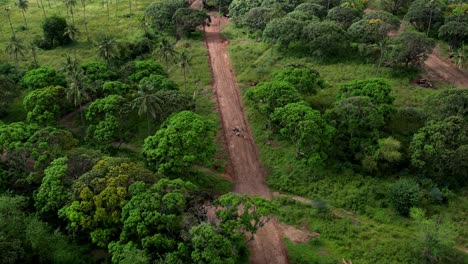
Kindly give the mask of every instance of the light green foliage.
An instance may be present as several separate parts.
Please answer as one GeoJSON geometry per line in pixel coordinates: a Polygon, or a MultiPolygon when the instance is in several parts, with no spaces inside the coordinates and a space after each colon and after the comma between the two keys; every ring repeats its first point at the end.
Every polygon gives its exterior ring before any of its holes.
{"type": "Polygon", "coordinates": [[[4,116],[6,114],[11,103],[14,99],[16,97],[19,95],[19,89],[18,87],[13,80],[8,77],[4,75],[0,75],[0,117],[4,116]]]}
{"type": "Polygon", "coordinates": [[[358,21],[359,21],[362,16],[362,13],[355,9],[347,7],[338,6],[333,8],[328,11],[327,19],[330,20],[334,21],[343,27],[343,29],[347,30],[352,24],[358,21]]]}
{"type": "Polygon", "coordinates": [[[129,80],[135,83],[137,83],[145,77],[149,77],[149,76],[154,74],[155,75],[167,76],[167,75],[162,67],[158,62],[151,60],[148,60],[144,61],[136,61],[135,64],[135,73],[129,76],[129,80]]]}
{"type": "Polygon", "coordinates": [[[112,263],[127,264],[146,264],[151,263],[148,255],[146,251],[139,249],[133,242],[129,242],[126,244],[122,244],[119,242],[111,242],[109,245],[109,252],[112,256],[112,263]]]}
{"type": "Polygon", "coordinates": [[[65,78],[63,75],[56,73],[55,69],[48,67],[44,66],[36,69],[31,70],[27,72],[21,81],[21,85],[26,88],[31,90],[36,89],[42,88],[50,86],[65,86],[66,84],[65,78]]]}
{"type": "Polygon", "coordinates": [[[364,158],[364,153],[374,146],[379,136],[379,130],[384,126],[384,117],[382,113],[369,97],[365,96],[359,96],[355,97],[351,97],[339,102],[335,107],[326,111],[326,118],[336,130],[335,145],[336,157],[345,159],[351,161],[358,161],[364,158]]]}
{"type": "Polygon", "coordinates": [[[418,230],[419,249],[424,260],[429,263],[451,261],[445,258],[456,243],[455,239],[458,235],[453,224],[446,219],[443,219],[440,215],[439,217],[435,216],[432,218],[426,218],[424,211],[418,208],[412,208],[410,212],[410,216],[416,223],[418,230]]]}
{"type": "Polygon", "coordinates": [[[115,95],[119,95],[123,96],[129,93],[130,91],[130,86],[124,83],[117,81],[108,81],[104,83],[102,87],[103,92],[106,96],[114,94],[115,95]]]}
{"type": "Polygon", "coordinates": [[[464,186],[467,184],[468,170],[468,160],[466,154],[468,150],[468,129],[466,121],[460,116],[454,116],[446,118],[442,121],[430,121],[414,135],[410,148],[412,165],[417,168],[423,176],[434,180],[439,183],[456,187],[464,186]]]}
{"type": "Polygon", "coordinates": [[[400,23],[399,19],[395,16],[388,12],[383,11],[379,10],[375,10],[377,11],[372,11],[364,14],[363,19],[368,20],[380,20],[384,22],[386,24],[390,25],[391,30],[398,30],[400,27],[400,23]]]}
{"type": "Polygon", "coordinates": [[[187,35],[195,31],[199,25],[204,25],[211,20],[209,16],[205,11],[188,8],[179,8],[173,15],[172,20],[176,25],[176,33],[179,38],[182,38],[187,35]]]}
{"type": "Polygon", "coordinates": [[[166,0],[162,1],[155,2],[151,4],[146,8],[145,13],[145,17],[150,24],[152,28],[155,32],[173,32],[175,28],[172,18],[173,18],[174,14],[179,8],[183,8],[186,3],[182,0],[166,0]]]}
{"type": "Polygon", "coordinates": [[[248,28],[253,31],[263,31],[268,23],[272,20],[272,19],[277,17],[273,8],[261,7],[257,7],[250,9],[248,13],[246,15],[245,13],[243,24],[248,28]]]}
{"type": "Polygon", "coordinates": [[[464,23],[453,21],[445,24],[439,28],[439,38],[448,42],[452,49],[457,49],[463,46],[463,44],[468,42],[468,23],[464,23]]]}
{"type": "Polygon", "coordinates": [[[300,41],[302,30],[305,26],[305,22],[288,17],[284,17],[282,18],[276,18],[270,21],[266,26],[263,32],[263,38],[268,42],[272,44],[278,44],[285,48],[290,44],[290,43],[300,41]]]}
{"type": "Polygon", "coordinates": [[[176,84],[171,80],[164,76],[160,75],[151,74],[149,77],[144,77],[144,78],[140,80],[139,85],[140,89],[145,90],[151,90],[155,92],[159,91],[178,90],[178,88],[176,84]]]}
{"type": "Polygon", "coordinates": [[[327,14],[327,12],[326,8],[318,4],[310,3],[308,1],[297,6],[294,10],[297,11],[301,11],[305,13],[309,16],[315,16],[320,18],[324,18],[327,14]]]}
{"type": "Polygon", "coordinates": [[[220,226],[224,231],[225,234],[237,239],[242,234],[251,234],[250,240],[254,240],[253,235],[263,226],[264,226],[276,209],[272,203],[264,198],[257,196],[251,198],[246,195],[241,195],[232,193],[228,193],[215,200],[214,205],[222,208],[216,211],[216,215],[220,221],[220,226]]]}
{"type": "Polygon", "coordinates": [[[28,113],[27,114],[27,120],[30,122],[35,122],[39,124],[53,124],[56,120],[64,110],[65,106],[64,99],[66,95],[64,87],[56,86],[54,87],[48,87],[31,91],[24,99],[23,102],[25,109],[28,113]]]}
{"type": "Polygon", "coordinates": [[[425,32],[431,29],[436,29],[443,24],[444,20],[444,11],[446,8],[446,4],[444,1],[436,0],[415,0],[410,6],[406,15],[405,16],[405,20],[409,21],[418,31],[425,32]]]}
{"type": "Polygon", "coordinates": [[[215,129],[211,121],[205,120],[200,116],[190,111],[182,111],[171,116],[162,124],[160,129],[156,134],[145,139],[142,154],[145,158],[147,163],[152,169],[161,173],[174,174],[183,173],[187,173],[190,168],[193,164],[202,164],[210,161],[215,151],[214,141],[215,129]]]}
{"type": "Polygon", "coordinates": [[[81,66],[84,72],[84,75],[93,83],[97,83],[107,81],[112,79],[115,78],[115,73],[111,71],[105,63],[93,61],[82,65],[81,66]]]}
{"type": "Polygon", "coordinates": [[[276,108],[282,107],[288,104],[302,101],[302,97],[301,95],[294,86],[287,82],[281,81],[276,81],[272,82],[267,82],[261,83],[249,89],[246,94],[247,98],[254,103],[254,107],[262,114],[268,117],[274,112],[276,108]]]}
{"type": "Polygon", "coordinates": [[[327,152],[334,134],[334,128],[328,125],[319,112],[302,103],[291,103],[281,108],[277,108],[272,115],[272,119],[274,123],[278,124],[280,134],[285,138],[289,139],[296,148],[296,155],[299,159],[302,155],[306,157],[312,166],[321,164],[327,157],[327,152]]]}
{"type": "Polygon", "coordinates": [[[103,158],[94,166],[92,170],[81,176],[73,185],[73,195],[71,204],[64,207],[59,211],[59,215],[68,221],[68,228],[73,231],[79,231],[89,235],[93,242],[100,247],[107,247],[108,243],[118,237],[118,228],[121,224],[121,215],[122,209],[130,198],[128,188],[131,183],[136,181],[153,182],[154,178],[153,174],[146,169],[142,165],[117,158],[103,158]]]}
{"type": "Polygon", "coordinates": [[[122,139],[122,130],[124,118],[127,114],[127,110],[125,106],[126,101],[121,95],[110,95],[104,98],[99,99],[92,103],[86,110],[86,119],[90,124],[87,130],[87,136],[89,139],[93,139],[98,143],[103,145],[108,144],[119,139],[122,139]]]}
{"type": "Polygon", "coordinates": [[[390,200],[397,212],[404,216],[408,216],[412,207],[418,206],[420,199],[420,188],[417,182],[410,178],[404,178],[399,180],[392,185],[390,189],[390,200]]]}
{"type": "Polygon", "coordinates": [[[319,73],[312,69],[298,65],[300,66],[289,66],[282,69],[272,74],[273,81],[283,81],[287,82],[291,84],[300,92],[306,94],[313,94],[317,93],[319,89],[325,88],[325,82],[320,77],[319,73]]]}
{"type": "Polygon", "coordinates": [[[21,146],[21,144],[29,139],[35,131],[39,130],[39,126],[35,124],[28,124],[21,122],[16,122],[18,123],[4,124],[0,125],[0,147],[7,149],[11,149],[16,148],[21,146]]]}
{"type": "Polygon", "coordinates": [[[239,256],[231,253],[235,251],[235,244],[226,237],[218,233],[212,225],[205,223],[203,223],[189,230],[192,237],[191,242],[194,249],[191,253],[191,257],[194,263],[198,264],[211,263],[209,264],[221,263],[232,264],[237,263],[239,256]]]}
{"type": "Polygon", "coordinates": [[[370,172],[378,170],[385,172],[389,170],[392,165],[396,164],[402,160],[401,143],[397,140],[391,137],[386,138],[378,140],[378,145],[372,156],[366,157],[363,161],[363,166],[366,170],[370,172]]]}
{"type": "Polygon", "coordinates": [[[262,3],[262,1],[258,0],[233,0],[229,6],[229,14],[232,21],[237,25],[241,25],[244,17],[251,9],[256,7],[260,7],[262,3]]]}
{"type": "Polygon", "coordinates": [[[403,65],[407,67],[411,65],[412,66],[420,66],[425,61],[427,57],[432,51],[435,45],[434,40],[426,37],[421,33],[411,32],[405,32],[400,34],[396,37],[389,40],[389,50],[386,54],[386,61],[391,64],[395,66],[403,65]]]}
{"type": "Polygon", "coordinates": [[[43,215],[50,213],[55,213],[64,206],[67,200],[68,196],[67,190],[62,182],[66,174],[68,166],[67,165],[67,158],[63,157],[54,160],[44,171],[45,175],[39,188],[35,196],[35,206],[39,213],[43,215]]]}
{"type": "Polygon", "coordinates": [[[303,41],[304,43],[314,55],[327,57],[330,56],[336,56],[341,53],[345,51],[349,44],[347,34],[340,25],[335,22],[331,21],[324,21],[322,22],[310,22],[307,26],[303,28],[303,41]]]}

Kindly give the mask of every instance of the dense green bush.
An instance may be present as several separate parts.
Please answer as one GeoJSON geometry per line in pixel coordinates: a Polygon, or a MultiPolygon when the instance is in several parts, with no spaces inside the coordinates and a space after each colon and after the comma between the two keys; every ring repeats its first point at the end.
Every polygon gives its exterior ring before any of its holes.
{"type": "Polygon", "coordinates": [[[408,178],[404,178],[399,180],[392,185],[390,189],[390,200],[395,209],[403,216],[408,216],[412,207],[418,206],[420,199],[420,189],[419,185],[415,180],[408,178]]]}
{"type": "Polygon", "coordinates": [[[384,22],[385,23],[390,25],[392,30],[398,30],[400,26],[400,20],[396,17],[390,13],[383,11],[378,10],[376,11],[369,12],[364,14],[363,19],[370,20],[380,20],[384,22]]]}
{"type": "Polygon", "coordinates": [[[439,28],[439,38],[448,42],[452,49],[456,49],[461,48],[463,44],[468,42],[468,23],[462,23],[453,21],[445,24],[439,28]]]}
{"type": "Polygon", "coordinates": [[[325,83],[323,79],[320,78],[318,71],[299,65],[291,65],[293,66],[288,66],[272,74],[273,81],[283,81],[287,82],[291,84],[300,92],[306,94],[315,94],[321,89],[325,87],[325,83]]]}
{"type": "Polygon", "coordinates": [[[270,21],[266,26],[263,32],[263,38],[268,42],[274,44],[279,44],[284,48],[288,47],[290,43],[300,41],[302,34],[302,30],[305,26],[305,22],[288,17],[281,18],[276,18],[270,21]]]}
{"type": "Polygon", "coordinates": [[[424,62],[435,46],[435,42],[432,38],[427,38],[424,34],[420,33],[412,32],[405,32],[400,34],[396,37],[389,40],[388,45],[389,45],[389,49],[385,56],[386,62],[394,66],[399,66],[403,65],[407,67],[410,66],[420,66],[424,62]]]}
{"type": "Polygon", "coordinates": [[[56,16],[52,16],[45,19],[42,25],[44,36],[44,40],[48,45],[43,48],[51,48],[63,45],[68,44],[72,41],[66,33],[67,27],[68,26],[65,18],[56,16]]]}
{"type": "Polygon", "coordinates": [[[418,31],[423,32],[431,31],[435,31],[443,24],[444,20],[444,12],[446,8],[446,3],[442,1],[422,0],[415,0],[410,6],[406,15],[405,16],[405,20],[409,21],[418,31]]]}
{"type": "Polygon", "coordinates": [[[360,20],[362,16],[362,13],[357,10],[352,8],[338,6],[333,8],[328,11],[327,19],[330,20],[337,22],[340,25],[346,30],[354,23],[360,20]]]}
{"type": "Polygon", "coordinates": [[[320,18],[324,18],[327,14],[327,12],[326,8],[322,6],[317,4],[311,3],[306,2],[299,5],[293,10],[297,11],[301,11],[305,13],[309,16],[316,16],[320,18]]]}
{"type": "Polygon", "coordinates": [[[17,97],[20,93],[19,88],[13,80],[8,77],[4,75],[0,75],[0,117],[2,117],[7,113],[9,109],[8,109],[15,97],[17,97]]]}
{"type": "Polygon", "coordinates": [[[153,60],[146,60],[144,61],[135,61],[134,64],[135,68],[135,72],[128,77],[129,81],[136,83],[139,83],[143,78],[148,77],[153,74],[156,75],[167,76],[162,66],[157,62],[153,60]]]}
{"type": "Polygon", "coordinates": [[[321,22],[312,22],[305,26],[302,31],[303,37],[303,42],[309,49],[311,53],[317,56],[328,57],[337,56],[340,54],[344,54],[349,46],[349,42],[347,33],[343,29],[340,25],[335,22],[331,21],[325,21],[321,22]]]}
{"type": "Polygon", "coordinates": [[[27,120],[30,122],[35,122],[41,124],[49,124],[54,123],[59,116],[64,112],[66,105],[63,99],[67,96],[64,88],[59,86],[54,87],[48,87],[32,91],[24,98],[23,103],[24,107],[27,112],[27,120]]]}
{"type": "Polygon", "coordinates": [[[27,72],[21,80],[21,85],[28,89],[36,89],[43,88],[49,86],[65,86],[66,84],[65,77],[61,74],[57,73],[55,69],[50,67],[44,66],[36,69],[31,70],[27,72]]]}
{"type": "Polygon", "coordinates": [[[249,10],[249,12],[245,15],[243,24],[248,28],[253,31],[263,31],[268,23],[272,20],[272,19],[277,17],[273,8],[261,7],[257,7],[249,10]]]}
{"type": "Polygon", "coordinates": [[[149,5],[145,10],[145,18],[150,24],[152,29],[156,32],[168,32],[173,33],[175,30],[175,25],[172,20],[175,12],[180,8],[183,8],[185,5],[185,1],[181,0],[166,0],[155,2],[149,5]]]}

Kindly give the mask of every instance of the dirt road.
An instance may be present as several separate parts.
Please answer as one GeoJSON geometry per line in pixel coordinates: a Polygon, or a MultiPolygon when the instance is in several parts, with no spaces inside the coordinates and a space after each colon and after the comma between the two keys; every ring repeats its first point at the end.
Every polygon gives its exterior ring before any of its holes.
{"type": "Polygon", "coordinates": [[[428,57],[424,64],[424,68],[429,76],[429,79],[434,80],[444,81],[449,83],[453,86],[457,88],[468,88],[468,72],[459,69],[455,67],[453,63],[444,59],[440,55],[440,48],[438,44],[433,51],[428,57]]]}
{"type": "MultiPolygon", "coordinates": [[[[220,24],[228,23],[227,19],[211,14],[211,26],[205,28],[205,39],[208,51],[213,80],[213,88],[222,122],[226,145],[228,151],[233,172],[233,178],[235,182],[234,192],[245,194],[257,194],[270,199],[271,195],[267,187],[265,180],[265,174],[258,159],[258,153],[248,124],[246,121],[243,110],[243,104],[227,51],[225,46],[228,42],[224,42],[220,34],[220,24]]],[[[288,263],[286,250],[284,244],[282,235],[277,221],[273,219],[266,224],[257,234],[254,241],[249,244],[251,255],[250,262],[256,264],[288,263]]]]}

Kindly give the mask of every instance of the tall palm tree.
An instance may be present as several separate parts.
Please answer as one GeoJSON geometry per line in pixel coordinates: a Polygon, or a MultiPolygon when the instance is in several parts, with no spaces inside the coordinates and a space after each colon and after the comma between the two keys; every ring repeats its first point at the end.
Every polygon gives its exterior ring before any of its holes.
{"type": "Polygon", "coordinates": [[[17,38],[15,37],[17,36],[12,36],[6,47],[6,52],[10,54],[10,56],[14,57],[15,61],[17,67],[19,67],[19,56],[24,57],[24,52],[26,49],[21,40],[17,38]]]}
{"type": "Polygon", "coordinates": [[[187,89],[186,84],[187,83],[186,79],[187,71],[188,73],[191,69],[191,61],[192,57],[188,50],[184,49],[183,51],[179,53],[178,58],[178,65],[180,68],[183,74],[184,80],[184,93],[187,93],[187,89]]]}
{"type": "Polygon", "coordinates": [[[12,32],[12,36],[15,37],[15,31],[14,31],[11,19],[11,9],[10,7],[6,7],[5,10],[6,11],[10,26],[12,32]]]}
{"type": "Polygon", "coordinates": [[[64,35],[68,36],[72,41],[74,44],[74,57],[76,61],[76,55],[77,51],[76,47],[76,43],[75,43],[80,32],[79,32],[78,28],[73,25],[75,24],[68,24],[67,22],[67,26],[65,30],[64,35]]]}
{"type": "Polygon", "coordinates": [[[85,30],[88,43],[90,41],[88,29],[87,25],[86,12],[86,0],[80,0],[81,3],[83,8],[83,15],[85,30]]]}
{"type": "Polygon", "coordinates": [[[110,65],[110,61],[117,56],[118,51],[116,39],[113,38],[107,35],[105,35],[96,45],[97,52],[99,57],[106,60],[108,65],[110,65]]]}
{"type": "Polygon", "coordinates": [[[131,103],[131,107],[134,109],[138,108],[138,116],[146,115],[147,121],[147,134],[150,135],[150,124],[151,118],[157,119],[158,115],[163,111],[164,98],[162,98],[162,94],[147,86],[142,86],[136,94],[135,99],[131,103]]]}
{"type": "Polygon", "coordinates": [[[161,37],[158,47],[159,47],[158,51],[158,55],[161,60],[162,58],[165,62],[166,66],[168,66],[169,61],[172,60],[176,57],[177,53],[175,50],[175,44],[170,41],[169,38],[165,37],[163,37],[162,39],[161,37]]]}
{"type": "Polygon", "coordinates": [[[38,49],[37,45],[34,42],[30,42],[28,46],[28,47],[31,51],[32,57],[33,55],[34,66],[38,66],[39,65],[37,61],[37,57],[36,50],[38,49]]]}
{"type": "Polygon", "coordinates": [[[27,22],[25,14],[28,8],[29,8],[29,4],[28,0],[17,0],[17,2],[15,4],[21,9],[23,16],[23,17],[25,24],[25,28],[28,28],[27,22]]]}
{"type": "Polygon", "coordinates": [[[64,0],[67,10],[67,14],[68,12],[71,15],[72,19],[73,26],[74,25],[75,25],[74,15],[73,11],[73,7],[76,5],[77,1],[75,0],[64,0]]]}

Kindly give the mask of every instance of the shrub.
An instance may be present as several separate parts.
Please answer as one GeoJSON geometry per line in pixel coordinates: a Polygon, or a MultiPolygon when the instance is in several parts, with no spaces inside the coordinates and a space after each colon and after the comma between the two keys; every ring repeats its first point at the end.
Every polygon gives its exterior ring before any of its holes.
{"type": "Polygon", "coordinates": [[[51,86],[65,86],[66,84],[65,77],[62,75],[56,72],[56,70],[50,67],[44,66],[28,71],[25,75],[21,80],[21,85],[28,89],[37,89],[46,87],[51,86]]]}
{"type": "Polygon", "coordinates": [[[54,47],[63,45],[68,44],[72,41],[66,33],[67,23],[64,17],[53,16],[45,19],[45,20],[42,26],[43,31],[44,35],[44,40],[49,43],[50,47],[54,47]]]}
{"type": "Polygon", "coordinates": [[[420,188],[417,182],[410,178],[404,178],[399,180],[391,186],[390,191],[390,200],[392,204],[397,211],[399,213],[404,216],[408,216],[411,208],[418,206],[420,198],[420,188]]]}

